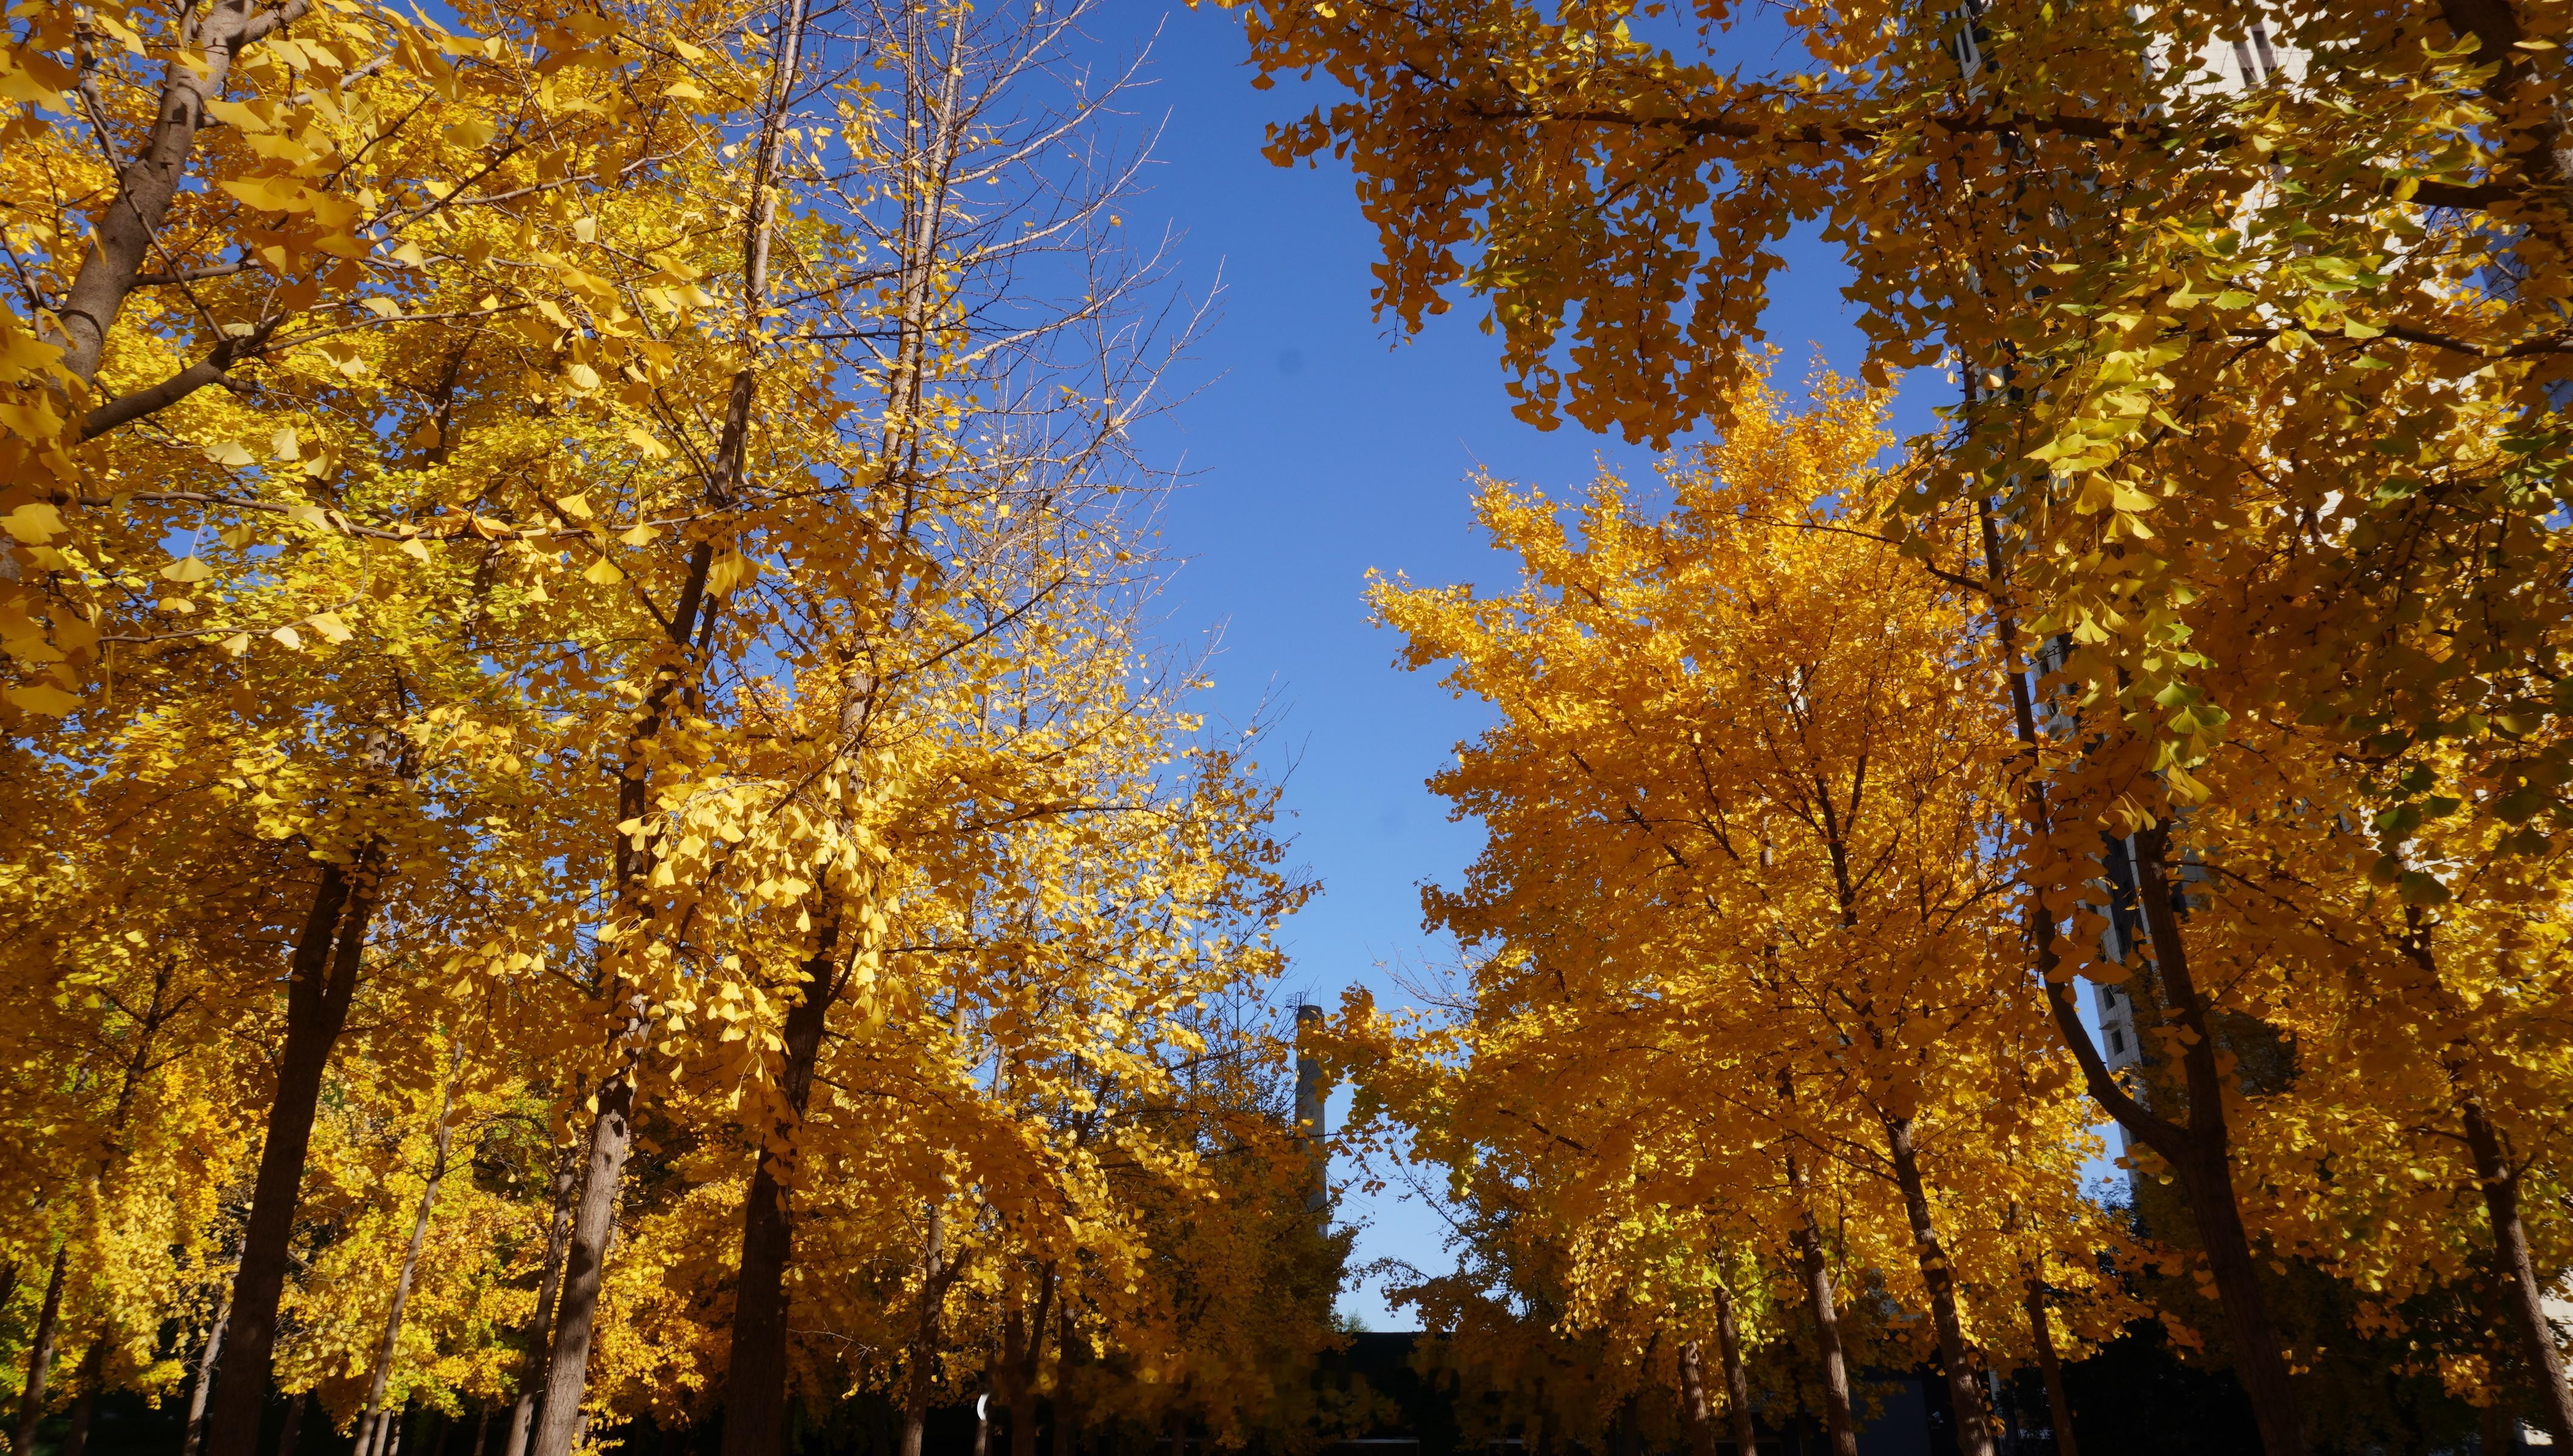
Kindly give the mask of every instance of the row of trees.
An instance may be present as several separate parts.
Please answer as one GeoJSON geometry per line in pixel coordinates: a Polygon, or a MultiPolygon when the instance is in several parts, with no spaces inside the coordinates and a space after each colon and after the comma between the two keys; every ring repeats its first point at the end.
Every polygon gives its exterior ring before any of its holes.
{"type": "Polygon", "coordinates": [[[1404,1024],[1355,1005],[1339,1030],[1373,1109],[1451,1167],[1487,1277],[1423,1291],[1441,1318],[1580,1335],[1739,1420],[1765,1377],[1851,1439],[1850,1369],[1935,1353],[1968,1450],[1988,1450],[1979,1375],[2068,1357],[2144,1311],[2232,1367],[2272,1456],[2294,1456],[2369,1416],[2349,1391],[2412,1374],[2573,1439],[2573,1396],[2544,1303],[2573,1263],[2560,1123],[2573,1094],[2563,925],[2573,601],[2563,564],[2573,193],[2563,7],[2506,0],[2362,0],[2354,5],[1978,3],[1946,13],[1878,0],[1760,15],[1725,4],[1261,1],[1240,7],[1258,68],[1327,79],[1348,93],[1273,134],[1273,158],[1347,157],[1384,246],[1376,302],[1409,329],[1470,296],[1500,339],[1519,414],[1665,444],[1703,425],[1723,443],[1668,467],[1668,511],[1613,480],[1569,507],[1489,484],[1477,508],[1521,580],[1492,595],[1382,587],[1381,614],[1498,720],[1435,785],[1490,828],[1486,856],[1425,908],[1473,952],[1449,1017],[1404,1024]],[[1780,240],[1799,228],[1842,250],[1869,389],[1948,377],[1948,428],[1889,469],[1871,396],[1828,384],[1811,415],[1781,419],[1758,343],[1780,240]],[[2142,1177],[2143,1235],[2114,1225],[2077,1186],[2088,1126],[2107,1120],[2142,1177]],[[1754,1350],[1798,1352],[1764,1377],[1754,1350]]]}
{"type": "Polygon", "coordinates": [[[1961,574],[1930,569],[1863,525],[1908,490],[1909,471],[1884,469],[1883,398],[1827,379],[1809,413],[1749,393],[1724,441],[1662,474],[1667,510],[1612,477],[1571,503],[1487,481],[1477,517],[1520,574],[1513,591],[1380,585],[1376,603],[1415,667],[1445,662],[1449,686],[1490,703],[1499,722],[1431,782],[1489,834],[1464,882],[1428,892],[1428,916],[1472,952],[1467,976],[1400,1017],[1353,998],[1337,1046],[1361,1082],[1357,1134],[1448,1167],[1467,1263],[1411,1292],[1469,1385],[1511,1393],[1491,1417],[1605,1449],[1639,1403],[1706,1442],[1803,1409],[1846,1444],[1865,1423],[1864,1369],[1938,1368],[1966,1450],[1994,1450],[1989,1373],[2032,1372],[2070,1433],[2062,1367],[2151,1317],[2182,1347],[2242,1369],[2215,1268],[2224,1238],[2270,1266],[2252,1275],[2325,1439],[2429,1442],[2481,1405],[2497,1421],[2553,1417],[2555,1335],[2536,1306],[2573,1263],[2556,1128],[2573,1081],[2562,1047],[2573,983],[2546,930],[2565,910],[2543,856],[2481,851],[2475,876],[2430,910],[2380,874],[2329,736],[2294,724],[2254,738],[2258,811],[2232,820],[2212,798],[2157,836],[2090,831],[2051,938],[2032,939],[2024,883],[2044,845],[2028,826],[2024,774],[2077,781],[2111,740],[2046,670],[2036,756],[2019,737],[1998,616],[1961,574]],[[2103,1120],[2053,1005],[2073,969],[2106,993],[2071,1029],[2137,1114],[2183,1124],[2217,1108],[2241,1178],[2210,1220],[2176,1159],[2134,1137],[2135,1197],[2096,1183],[2103,1120]],[[2165,946],[2227,990],[2203,1028],[2212,1078],[2195,1084],[2165,946]],[[2416,1039],[2433,1033],[2454,1081],[2424,1083],[2416,1039]],[[2431,935],[2461,948],[2434,980],[2416,954],[2431,935]],[[2428,1028],[2402,997],[2454,1000],[2428,1028]],[[2513,1151],[2487,1183],[2487,1142],[2513,1151]]]}
{"type": "Polygon", "coordinates": [[[793,1406],[871,1388],[901,1411],[910,1456],[930,1406],[989,1389],[1028,1456],[1048,1398],[1060,1451],[1087,1425],[1177,1420],[1225,1434],[1298,1410],[1342,1252],[1315,1226],[1263,998],[1281,968],[1269,931],[1310,888],[1285,866],[1253,731],[1217,732],[1189,708],[1203,675],[1150,640],[1152,476],[1128,444],[1194,326],[1116,216],[1140,165],[1108,125],[1125,73],[1085,55],[1083,7],[746,3],[413,8],[348,0],[82,3],[10,12],[0,216],[12,301],[0,320],[0,636],[8,655],[0,778],[0,1339],[18,1372],[14,1450],[68,1402],[71,1456],[107,1391],[186,1403],[190,1456],[254,1456],[272,1402],[390,1456],[411,1407],[475,1418],[475,1449],[562,1456],[628,1417],[677,1427],[720,1409],[731,1456],[785,1450],[793,1406]]]}

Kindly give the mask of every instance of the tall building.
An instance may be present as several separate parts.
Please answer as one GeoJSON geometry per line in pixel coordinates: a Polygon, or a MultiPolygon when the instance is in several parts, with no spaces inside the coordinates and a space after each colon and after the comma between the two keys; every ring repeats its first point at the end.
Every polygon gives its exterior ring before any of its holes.
{"type": "Polygon", "coordinates": [[[1325,1016],[1320,1007],[1305,1003],[1295,1008],[1296,1042],[1295,1123],[1298,1137],[1303,1140],[1308,1160],[1306,1207],[1327,1222],[1329,1202],[1328,1173],[1328,1149],[1325,1119],[1330,1083],[1319,1060],[1307,1048],[1308,1039],[1319,1034],[1325,1016]]]}

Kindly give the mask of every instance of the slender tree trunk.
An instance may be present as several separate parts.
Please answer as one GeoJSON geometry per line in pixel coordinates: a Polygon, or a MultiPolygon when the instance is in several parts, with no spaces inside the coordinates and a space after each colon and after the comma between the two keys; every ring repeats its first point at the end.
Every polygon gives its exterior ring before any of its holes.
{"type": "Polygon", "coordinates": [[[310,1399],[309,1392],[298,1392],[290,1399],[283,1426],[277,1456],[295,1456],[300,1440],[300,1430],[310,1399]]]}
{"type": "Polygon", "coordinates": [[[356,989],[375,896],[363,863],[356,877],[336,865],[326,866],[295,953],[288,991],[287,1032],[240,1260],[230,1297],[231,1315],[225,1332],[229,1374],[215,1384],[206,1440],[207,1456],[257,1456],[261,1414],[272,1371],[277,1322],[304,1166],[324,1076],[356,989]]]}
{"type": "Polygon", "coordinates": [[[1725,1386],[1728,1415],[1739,1456],[1756,1456],[1756,1432],[1751,1408],[1750,1389],[1742,1347],[1736,1307],[1728,1286],[1720,1282],[1715,1287],[1719,1357],[1725,1386]]]}
{"type": "Polygon", "coordinates": [[[1704,1376],[1701,1346],[1697,1340],[1688,1340],[1678,1347],[1678,1363],[1682,1415],[1692,1456],[1717,1456],[1716,1443],[1704,1376]]]}
{"type": "MultiPolygon", "coordinates": [[[[1826,1413],[1832,1456],[1859,1456],[1847,1366],[1820,1224],[1808,1202],[1791,1240],[1798,1249],[1810,1312],[1815,1324],[1818,1348],[1824,1378],[1826,1413]]],[[[1802,1201],[1806,1181],[1796,1158],[1788,1157],[1790,1182],[1802,1201]]]]}
{"type": "Polygon", "coordinates": [[[1013,1310],[1006,1324],[1009,1416],[1010,1420],[1010,1456],[1038,1456],[1038,1387],[1042,1366],[1042,1354],[1057,1278],[1055,1267],[1050,1263],[1041,1271],[1037,1301],[1032,1315],[1013,1310]]]}
{"type": "Polygon", "coordinates": [[[109,1343],[102,1334],[91,1342],[82,1360],[77,1376],[80,1386],[72,1407],[65,1442],[57,1456],[82,1456],[92,1427],[109,1343]]]}
{"type": "Polygon", "coordinates": [[[1617,1456],[1645,1456],[1640,1424],[1640,1402],[1635,1394],[1629,1393],[1620,1403],[1613,1429],[1611,1445],[1617,1456]]]}
{"type": "Polygon", "coordinates": [[[2134,836],[2140,898],[2157,976],[2183,1030],[2196,1035],[2184,1045],[2181,1058],[2189,1104],[2182,1159],[2175,1161],[2226,1319],[2238,1377],[2249,1396],[2268,1456],[2303,1456],[2306,1442],[2288,1367],[2253,1256],[2230,1175],[2229,1132],[2210,1014],[2194,985],[2172,901],[2173,889],[2165,867],[2167,829],[2157,824],[2134,836]]]}
{"type": "Polygon", "coordinates": [[[2048,1398],[2057,1456],[2079,1456],[2079,1447],[2074,1427],[2074,1413],[2063,1382],[2061,1367],[2051,1328],[2043,1279],[2033,1276],[2028,1283],[2025,1301],[2037,1361],[2048,1398]]]}
{"type": "Polygon", "coordinates": [[[182,192],[195,133],[206,121],[205,101],[223,96],[229,71],[240,53],[307,12],[308,0],[295,0],[274,10],[248,0],[220,0],[198,14],[184,41],[186,60],[172,59],[166,66],[155,122],[134,155],[118,166],[115,200],[97,214],[94,239],[57,311],[65,366],[84,382],[94,380],[103,361],[107,337],[157,245],[154,234],[174,198],[182,192]]]}
{"type": "Polygon", "coordinates": [[[2478,1409],[2478,1444],[2481,1456],[2517,1456],[2527,1449],[2522,1442],[2519,1418],[2502,1402],[2496,1401],[2478,1409]]]}
{"type": "Polygon", "coordinates": [[[568,1456],[578,1438],[588,1356],[592,1341],[605,1252],[610,1238],[623,1167],[630,1151],[634,1088],[632,1068],[611,1076],[601,1087],[586,1146],[584,1175],[573,1215],[555,1329],[531,1444],[535,1456],[568,1456]]]}
{"type": "Polygon", "coordinates": [[[784,1018],[778,1124],[763,1138],[745,1205],[722,1431],[721,1456],[784,1456],[789,1307],[783,1281],[793,1256],[790,1192],[797,1179],[796,1144],[830,1011],[840,991],[842,915],[827,911],[818,928],[817,944],[802,966],[800,997],[784,1018]]]}
{"type": "Polygon", "coordinates": [[[183,1440],[181,1456],[196,1456],[202,1437],[204,1419],[228,1321],[232,1295],[228,1283],[213,1322],[194,1378],[183,1440]]]}
{"type": "Polygon", "coordinates": [[[928,1213],[923,1256],[923,1283],[906,1381],[902,1431],[899,1456],[922,1456],[925,1419],[932,1395],[940,1309],[943,1304],[947,1275],[943,1263],[944,1206],[933,1202],[928,1213]]]}
{"type": "Polygon", "coordinates": [[[1958,1308],[1953,1269],[1937,1231],[1920,1168],[1918,1149],[1911,1118],[1883,1118],[1891,1160],[1905,1205],[1919,1267],[1928,1291],[1962,1456],[1994,1456],[1994,1443],[1983,1391],[1977,1383],[1958,1308]]]}
{"type": "MultiPolygon", "coordinates": [[[[577,1439],[598,1291],[623,1168],[630,1150],[636,1075],[646,1029],[639,995],[626,985],[612,957],[608,960],[606,999],[620,1021],[610,1040],[612,1066],[596,1093],[579,1204],[575,1215],[559,1311],[530,1443],[533,1456],[568,1456],[577,1439]]],[[[674,695],[684,704],[692,694],[686,665],[713,630],[721,605],[706,589],[714,557],[713,541],[700,539],[691,549],[665,628],[666,657],[657,668],[627,735],[618,790],[619,823],[648,822],[654,815],[652,746],[667,721],[674,695]]],[[[769,227],[775,203],[771,192],[784,102],[797,61],[805,15],[803,0],[793,0],[772,72],[745,235],[744,342],[755,342],[765,295],[769,227]]],[[[650,880],[659,855],[656,834],[618,831],[611,847],[619,929],[638,951],[654,911],[650,880]]],[[[756,390],[755,368],[747,362],[735,374],[711,470],[701,477],[710,503],[730,500],[741,477],[756,390]]]]}
{"type": "Polygon", "coordinates": [[[552,1310],[557,1296],[567,1252],[572,1201],[577,1188],[574,1164],[567,1158],[559,1158],[553,1177],[546,1243],[535,1304],[526,1331],[526,1364],[520,1375],[520,1391],[508,1414],[509,1426],[503,1456],[524,1456],[548,1363],[552,1310]]]}
{"type": "Polygon", "coordinates": [[[59,1331],[59,1317],[67,1267],[68,1239],[56,1247],[36,1326],[31,1335],[25,1378],[13,1441],[14,1456],[33,1456],[36,1431],[43,1419],[48,1397],[48,1387],[59,1331]]]}
{"type": "Polygon", "coordinates": [[[463,1046],[460,1036],[454,1044],[449,1072],[433,1135],[433,1160],[416,1207],[415,1216],[380,1340],[367,1398],[359,1454],[365,1456],[366,1444],[363,1433],[368,1425],[381,1425],[384,1397],[397,1356],[404,1315],[442,1180],[447,1171],[451,1141],[454,1098],[461,1073],[463,1046]]]}
{"type": "MultiPolygon", "coordinates": [[[[2252,1406],[2266,1456],[2305,1456],[2305,1436],[2288,1368],[2250,1249],[2231,1178],[2229,1138],[2210,1011],[2194,985],[2166,871],[2167,825],[2156,824],[2134,836],[2138,891],[2152,961],[2172,1019],[2187,1036],[2180,1056],[2188,1105],[2184,1123],[2145,1107],[2117,1083],[2082,1024],[2057,946],[2059,926],[2033,901],[2026,916],[2030,950],[2060,1033],[2074,1054],[2095,1102],[2170,1164],[2185,1190],[2234,1349],[2235,1372],[2252,1406]]],[[[2037,757],[2040,745],[2028,679],[2012,665],[2018,651],[2016,620],[2005,606],[1993,615],[1993,633],[2002,656],[2019,739],[2029,754],[2021,789],[2029,828],[2040,836],[2050,831],[2051,815],[2037,757]]],[[[2007,577],[1989,504],[1977,501],[1989,577],[1999,598],[2007,577]]]]}
{"type": "Polygon", "coordinates": [[[1057,1342],[1058,1378],[1053,1401],[1053,1419],[1049,1456],[1075,1456],[1081,1419],[1080,1408],[1074,1397],[1069,1373],[1074,1353],[1072,1313],[1068,1296],[1059,1303],[1057,1342]]]}
{"type": "Polygon", "coordinates": [[[1034,1456],[1036,1443],[1034,1430],[1022,1430],[1034,1422],[1035,1393],[1024,1369],[1029,1341],[1024,1310],[1013,1308],[1003,1319],[1001,1358],[995,1364],[996,1383],[1002,1387],[1009,1456],[1034,1456]]]}
{"type": "Polygon", "coordinates": [[[2521,1173],[2512,1166],[2499,1136],[2478,1100],[2465,1098],[2460,1111],[2492,1233],[2495,1262],[2513,1328],[2533,1382],[2541,1387],[2538,1413],[2559,1451],[2573,1450],[2573,1387],[2568,1387],[2565,1366],[2543,1306],[2544,1286],[2537,1272],[2520,1209],[2521,1173]]]}

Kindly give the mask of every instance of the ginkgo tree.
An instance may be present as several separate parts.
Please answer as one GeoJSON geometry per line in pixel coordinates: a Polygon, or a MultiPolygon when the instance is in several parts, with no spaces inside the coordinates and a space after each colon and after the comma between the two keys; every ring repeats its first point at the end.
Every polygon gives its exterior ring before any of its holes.
{"type": "Polygon", "coordinates": [[[1849,1279],[1924,1311],[1966,1449],[1993,1449],[1978,1367],[2028,1348],[2026,1295],[2048,1267],[2096,1261],[2080,1239],[2119,1240],[2082,1194],[2078,1169],[2088,1142],[2075,1069],[2052,1043],[2044,998],[2017,952],[2007,795],[1994,792],[2014,745],[1997,698],[1968,689],[1986,654],[1979,599],[1853,525],[1886,487],[1882,398],[1826,381],[1813,411],[1789,416],[1765,391],[1737,399],[1726,438],[1664,476],[1671,512],[1655,519],[1613,478],[1569,505],[1488,481],[1476,501],[1478,521],[1519,565],[1518,588],[1501,594],[1381,585],[1375,599],[1414,667],[1449,661],[1448,685],[1493,703],[1501,721],[1431,784],[1488,827],[1488,845],[1460,887],[1428,892],[1426,910],[1476,957],[1466,1019],[1410,1038],[1362,1020],[1383,1111],[1425,1130],[1427,1153],[1515,1189],[1523,1215],[1574,1249],[1559,1298],[1575,1326],[1657,1298],[1638,1267],[1671,1218],[1682,1219],[1671,1318],[1697,1307],[1670,1342],[1724,1349],[1723,1385],[1743,1386],[1739,1338],[1721,1338],[1727,1244],[1764,1253],[1791,1278],[1817,1346],[1822,1403],[1836,1449],[1853,1450],[1855,1360],[1842,1331],[1849,1279]],[[1861,1271],[1911,1264],[1912,1287],[1861,1271]]]}

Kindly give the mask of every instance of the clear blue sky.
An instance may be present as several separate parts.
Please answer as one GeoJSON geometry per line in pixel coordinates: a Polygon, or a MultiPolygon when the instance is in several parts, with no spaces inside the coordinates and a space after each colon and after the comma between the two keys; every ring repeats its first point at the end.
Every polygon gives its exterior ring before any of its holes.
{"type": "MultiPolygon", "coordinates": [[[[1505,568],[1469,530],[1465,478],[1474,467],[1560,490],[1586,481],[1600,460],[1642,471],[1652,455],[1570,427],[1542,433],[1510,418],[1493,343],[1477,332],[1470,301],[1407,344],[1368,316],[1369,265],[1378,255],[1342,169],[1274,169],[1260,155],[1265,124],[1293,115],[1317,93],[1252,89],[1234,16],[1151,0],[1111,0],[1094,33],[1106,55],[1131,54],[1161,28],[1134,124],[1162,128],[1146,199],[1124,215],[1139,239],[1167,224],[1179,237],[1183,285],[1200,295],[1222,278],[1220,318],[1187,371],[1199,392],[1147,441],[1157,463],[1183,461],[1193,477],[1165,514],[1165,545],[1184,560],[1167,600],[1174,637],[1221,631],[1215,705],[1239,719],[1273,696],[1286,708],[1281,742],[1297,750],[1287,795],[1298,857],[1322,883],[1322,896],[1287,926],[1291,990],[1329,1006],[1353,983],[1399,1005],[1388,970],[1452,961],[1453,947],[1421,930],[1418,884],[1453,880],[1480,844],[1476,826],[1453,824],[1422,782],[1482,720],[1476,705],[1452,701],[1433,677],[1396,670],[1392,637],[1368,625],[1361,588],[1370,567],[1428,582],[1502,582],[1505,568]]],[[[1793,249],[1793,271],[1766,324],[1790,365],[1800,366],[1818,346],[1835,365],[1855,370],[1860,341],[1841,305],[1837,258],[1811,245],[1793,249]]],[[[1393,1194],[1344,1201],[1342,1217],[1363,1223],[1356,1259],[1401,1258],[1433,1271],[1447,1266],[1436,1215],[1393,1194]]],[[[1343,1295],[1341,1307],[1375,1329],[1416,1327],[1370,1287],[1343,1295]]],[[[1927,424],[1927,401],[1906,399],[1907,426],[1927,424]]]]}

